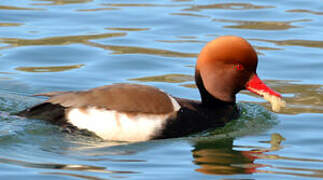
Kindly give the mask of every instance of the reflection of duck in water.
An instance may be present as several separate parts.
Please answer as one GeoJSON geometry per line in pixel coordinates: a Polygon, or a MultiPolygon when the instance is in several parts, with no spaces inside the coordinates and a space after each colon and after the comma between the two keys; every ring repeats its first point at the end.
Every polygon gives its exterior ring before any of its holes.
{"type": "Polygon", "coordinates": [[[193,146],[195,147],[192,152],[194,159],[194,163],[200,166],[196,171],[206,174],[221,174],[225,175],[240,174],[246,174],[254,172],[256,168],[254,162],[255,158],[244,155],[244,151],[233,150],[233,139],[227,139],[219,141],[202,141],[198,142],[193,146]],[[239,166],[245,164],[250,166],[239,166]]]}
{"type": "Polygon", "coordinates": [[[277,151],[277,150],[281,149],[280,143],[285,140],[280,134],[274,133],[271,137],[271,141],[262,141],[262,142],[271,144],[271,147],[269,149],[263,148],[259,148],[247,151],[243,151],[235,150],[233,144],[233,139],[226,139],[214,141],[199,141],[195,143],[194,148],[192,152],[194,159],[194,163],[200,166],[196,171],[206,174],[221,174],[225,175],[242,174],[248,174],[252,173],[257,172],[257,168],[263,167],[268,165],[255,163],[256,159],[268,158],[268,155],[264,155],[265,152],[277,151]]]}
{"type": "Polygon", "coordinates": [[[262,96],[271,102],[274,111],[279,111],[280,107],[284,105],[280,94],[272,90],[263,83],[258,77],[256,71],[258,61],[256,52],[253,48],[245,39],[234,36],[222,36],[208,43],[202,50],[197,61],[195,75],[195,81],[201,95],[201,102],[179,98],[175,98],[167,94],[156,88],[150,86],[130,84],[123,84],[109,85],[85,91],[69,92],[56,92],[41,94],[40,95],[50,97],[47,101],[18,113],[18,115],[30,118],[43,119],[58,125],[72,128],[85,129],[93,132],[104,139],[124,141],[143,141],[153,139],[178,137],[187,135],[211,128],[222,126],[231,119],[237,117],[238,111],[235,104],[236,98],[236,93],[243,89],[247,89],[252,92],[262,96]]]}
{"type": "Polygon", "coordinates": [[[271,146],[270,151],[276,151],[282,149],[281,142],[286,140],[285,138],[278,133],[273,133],[271,136],[271,140],[269,141],[261,141],[259,142],[266,143],[270,143],[271,146]]]}

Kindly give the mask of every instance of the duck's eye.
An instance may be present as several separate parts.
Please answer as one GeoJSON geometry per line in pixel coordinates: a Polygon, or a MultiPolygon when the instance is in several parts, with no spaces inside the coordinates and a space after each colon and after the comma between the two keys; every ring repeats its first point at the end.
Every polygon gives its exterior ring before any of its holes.
{"type": "Polygon", "coordinates": [[[235,70],[240,71],[244,70],[244,66],[240,64],[235,64],[234,67],[235,70]]]}

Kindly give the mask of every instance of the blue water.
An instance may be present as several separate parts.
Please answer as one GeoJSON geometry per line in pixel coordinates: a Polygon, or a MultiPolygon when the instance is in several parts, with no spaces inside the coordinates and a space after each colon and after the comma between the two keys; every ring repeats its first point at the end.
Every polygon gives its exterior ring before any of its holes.
{"type": "Polygon", "coordinates": [[[321,0],[308,1],[296,0],[275,2],[271,1],[193,1],[189,0],[157,1],[138,0],[126,1],[94,0],[1,0],[0,7],[0,178],[5,179],[118,179],[122,178],[135,179],[314,179],[323,177],[322,131],[323,127],[323,30],[323,5],[321,0]],[[279,113],[271,113],[269,103],[247,92],[242,92],[237,96],[242,113],[241,117],[222,128],[183,138],[134,143],[126,143],[103,141],[97,137],[62,133],[61,128],[39,120],[26,120],[9,114],[45,100],[30,96],[36,93],[52,91],[83,90],[103,85],[123,82],[145,84],[157,87],[175,96],[193,99],[200,99],[192,78],[196,57],[205,43],[219,36],[228,34],[241,36],[247,39],[256,49],[259,55],[258,74],[268,85],[282,94],[287,102],[287,106],[279,113]]]}

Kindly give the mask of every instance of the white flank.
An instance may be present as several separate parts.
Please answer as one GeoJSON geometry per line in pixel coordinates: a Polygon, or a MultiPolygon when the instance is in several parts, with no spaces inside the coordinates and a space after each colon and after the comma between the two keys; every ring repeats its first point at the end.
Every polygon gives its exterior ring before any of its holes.
{"type": "MultiPolygon", "coordinates": [[[[68,111],[67,118],[70,123],[80,129],[86,129],[93,132],[100,137],[107,140],[124,141],[143,141],[150,140],[162,127],[165,121],[172,113],[160,115],[150,114],[146,114],[128,115],[124,113],[111,110],[100,109],[92,107],[86,110],[81,110],[77,108],[72,109],[68,111]]],[[[177,102],[174,100],[177,104],[179,106],[177,102]]]]}
{"type": "Polygon", "coordinates": [[[257,89],[251,89],[254,91],[263,96],[263,98],[271,103],[272,109],[275,112],[279,112],[281,107],[286,107],[286,103],[282,98],[275,96],[263,91],[255,90],[257,89]]]}

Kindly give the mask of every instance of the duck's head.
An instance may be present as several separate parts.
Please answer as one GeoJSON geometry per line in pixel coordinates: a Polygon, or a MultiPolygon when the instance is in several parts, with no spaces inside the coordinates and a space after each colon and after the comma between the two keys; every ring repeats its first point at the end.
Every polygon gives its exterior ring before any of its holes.
{"type": "Polygon", "coordinates": [[[281,99],[281,95],[271,89],[263,83],[257,75],[256,71],[257,67],[258,59],[256,52],[252,46],[243,38],[235,36],[221,36],[207,43],[201,51],[196,64],[195,80],[201,94],[202,102],[206,104],[211,103],[214,99],[230,103],[234,103],[236,99],[236,94],[241,90],[246,89],[258,95],[262,96],[272,104],[273,111],[279,111],[281,106],[285,106],[285,102],[281,99]]]}

